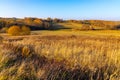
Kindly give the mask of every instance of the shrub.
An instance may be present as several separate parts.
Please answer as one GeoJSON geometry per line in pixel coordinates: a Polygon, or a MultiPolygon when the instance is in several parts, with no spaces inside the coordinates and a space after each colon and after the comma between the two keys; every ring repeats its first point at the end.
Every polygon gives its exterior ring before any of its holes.
{"type": "Polygon", "coordinates": [[[28,57],[30,54],[30,48],[26,46],[25,45],[22,49],[22,56],[28,57]]]}
{"type": "Polygon", "coordinates": [[[21,30],[19,26],[13,26],[8,29],[8,34],[9,34],[14,36],[19,35],[21,34],[21,30]]]}
{"type": "Polygon", "coordinates": [[[10,34],[14,36],[21,35],[29,35],[30,33],[30,28],[29,28],[25,26],[21,27],[21,28],[18,26],[13,26],[9,28],[7,32],[9,33],[7,34],[10,34]]]}
{"type": "Polygon", "coordinates": [[[3,27],[0,31],[0,33],[6,33],[8,29],[8,27],[3,27]]]}
{"type": "Polygon", "coordinates": [[[21,29],[22,31],[22,35],[29,35],[30,33],[30,28],[25,26],[24,25],[21,29]]]}
{"type": "Polygon", "coordinates": [[[44,27],[45,29],[49,29],[51,25],[50,23],[46,22],[44,22],[44,27]]]}
{"type": "Polygon", "coordinates": [[[2,35],[1,37],[0,35],[0,43],[2,43],[3,39],[2,35]]]}
{"type": "Polygon", "coordinates": [[[87,24],[83,24],[81,28],[81,30],[94,30],[93,26],[87,24]]]}

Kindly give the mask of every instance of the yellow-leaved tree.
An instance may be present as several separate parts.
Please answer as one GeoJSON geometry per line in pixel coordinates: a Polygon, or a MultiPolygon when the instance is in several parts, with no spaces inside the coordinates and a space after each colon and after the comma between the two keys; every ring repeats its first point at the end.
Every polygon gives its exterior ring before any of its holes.
{"type": "Polygon", "coordinates": [[[30,28],[25,26],[22,26],[20,29],[20,26],[12,26],[8,29],[7,33],[8,31],[8,34],[15,36],[24,35],[29,35],[30,33],[30,28]]]}
{"type": "Polygon", "coordinates": [[[20,35],[21,34],[21,30],[19,26],[12,26],[8,29],[7,33],[8,31],[8,34],[15,36],[20,35]]]}
{"type": "Polygon", "coordinates": [[[22,35],[29,35],[31,32],[30,28],[25,26],[22,26],[21,31],[22,31],[22,35]]]}

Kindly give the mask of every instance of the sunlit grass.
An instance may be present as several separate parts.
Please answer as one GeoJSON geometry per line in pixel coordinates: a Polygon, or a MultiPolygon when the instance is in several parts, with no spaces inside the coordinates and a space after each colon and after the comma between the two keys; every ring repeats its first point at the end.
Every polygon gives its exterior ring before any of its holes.
{"type": "Polygon", "coordinates": [[[17,37],[17,36],[12,37],[8,37],[6,38],[11,38],[14,40],[8,41],[3,41],[3,42],[0,46],[0,80],[11,80],[9,79],[16,80],[20,80],[24,79],[31,80],[41,80],[39,79],[48,80],[57,80],[55,79],[62,80],[70,80],[68,79],[75,80],[120,80],[120,38],[119,36],[120,32],[118,31],[113,30],[113,31],[109,30],[99,31],[83,31],[65,30],[62,30],[58,31],[36,31],[32,32],[37,34],[38,35],[21,36],[17,37]],[[18,38],[18,41],[13,41],[15,40],[18,38]],[[19,41],[19,38],[23,38],[21,39],[19,41]]]}
{"type": "Polygon", "coordinates": [[[79,29],[82,27],[82,24],[71,22],[65,22],[63,23],[57,23],[57,24],[62,26],[66,28],[79,29]]]}
{"type": "Polygon", "coordinates": [[[33,31],[33,33],[36,33],[42,36],[43,34],[43,36],[48,35],[77,35],[78,36],[83,35],[87,36],[85,35],[92,36],[120,36],[120,31],[118,30],[95,30],[85,31],[81,31],[77,30],[79,31],[75,30],[68,29],[64,29],[62,30],[58,30],[50,31],[46,30],[38,31],[33,31]]]}

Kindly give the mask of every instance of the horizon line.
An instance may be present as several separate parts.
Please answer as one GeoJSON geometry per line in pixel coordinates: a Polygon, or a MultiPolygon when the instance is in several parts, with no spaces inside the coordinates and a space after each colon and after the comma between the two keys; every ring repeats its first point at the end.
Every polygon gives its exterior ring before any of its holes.
{"type": "Polygon", "coordinates": [[[55,18],[65,20],[97,20],[110,21],[120,21],[120,19],[114,19],[116,18],[112,19],[108,19],[98,18],[66,18],[54,17],[39,17],[31,16],[19,17],[6,17],[0,16],[0,18],[15,18],[20,19],[29,18],[33,18],[46,19],[48,18],[55,19],[55,18]]]}

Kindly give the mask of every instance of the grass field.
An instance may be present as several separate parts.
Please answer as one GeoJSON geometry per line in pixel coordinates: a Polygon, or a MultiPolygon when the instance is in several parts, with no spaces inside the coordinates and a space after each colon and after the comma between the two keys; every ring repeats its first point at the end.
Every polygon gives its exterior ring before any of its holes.
{"type": "Polygon", "coordinates": [[[57,25],[58,25],[65,28],[76,29],[80,29],[82,26],[82,24],[71,22],[66,22],[62,23],[57,23],[57,25]]]}
{"type": "Polygon", "coordinates": [[[35,33],[36,34],[45,35],[43,36],[48,35],[63,35],[61,36],[68,35],[74,35],[78,36],[82,35],[85,36],[83,35],[87,36],[85,35],[92,36],[120,36],[120,31],[118,30],[97,30],[93,31],[95,30],[91,31],[92,30],[88,31],[82,31],[76,30],[66,29],[62,29],[64,30],[59,30],[49,31],[45,30],[41,31],[33,31],[33,35],[35,33]]]}
{"type": "Polygon", "coordinates": [[[65,29],[66,30],[46,31],[34,31],[33,30],[32,35],[24,36],[10,36],[6,34],[1,34],[2,37],[3,35],[3,39],[0,45],[0,80],[120,80],[120,31],[114,30],[106,30],[86,31],[81,31],[77,30],[65,29]]]}
{"type": "MultiPolygon", "coordinates": [[[[78,30],[82,30],[84,28],[82,27],[86,27],[84,26],[88,24],[82,24],[78,22],[79,23],[75,22],[71,22],[67,21],[69,22],[61,22],[53,24],[53,29],[69,29],[78,30]]],[[[104,30],[108,29],[109,30],[111,28],[105,28],[105,26],[100,25],[102,26],[92,25],[92,27],[96,30],[104,30]]],[[[120,24],[116,22],[115,24],[118,25],[116,24],[120,24]]],[[[87,25],[87,27],[88,27],[88,26],[87,25]]]]}

